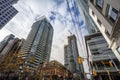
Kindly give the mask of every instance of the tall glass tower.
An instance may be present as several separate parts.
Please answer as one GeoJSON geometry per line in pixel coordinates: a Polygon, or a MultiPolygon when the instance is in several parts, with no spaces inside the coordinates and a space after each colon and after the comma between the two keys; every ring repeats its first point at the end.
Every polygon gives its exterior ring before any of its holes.
{"type": "Polygon", "coordinates": [[[83,19],[86,25],[86,29],[87,29],[89,34],[95,33],[95,32],[99,31],[94,22],[90,16],[89,13],[89,8],[87,4],[87,0],[76,0],[76,1],[78,5],[79,10],[81,14],[82,17],[83,15],[83,19]]]}
{"type": "Polygon", "coordinates": [[[23,45],[22,49],[21,50],[22,58],[24,58],[25,62],[23,65],[23,67],[31,69],[37,69],[42,65],[40,64],[50,60],[50,55],[52,42],[53,34],[53,28],[49,22],[48,22],[46,18],[42,17],[39,21],[35,22],[32,26],[32,28],[24,44],[23,45]]]}

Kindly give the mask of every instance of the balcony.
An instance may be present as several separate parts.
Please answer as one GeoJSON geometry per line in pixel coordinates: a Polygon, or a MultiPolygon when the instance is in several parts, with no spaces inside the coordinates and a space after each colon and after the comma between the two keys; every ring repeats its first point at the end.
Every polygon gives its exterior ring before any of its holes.
{"type": "Polygon", "coordinates": [[[113,54],[101,54],[97,55],[92,55],[91,57],[92,61],[96,61],[107,60],[112,59],[116,59],[116,56],[113,54]]]}
{"type": "Polygon", "coordinates": [[[106,68],[104,67],[100,67],[96,70],[98,74],[99,73],[106,73],[107,71],[105,70],[109,70],[111,72],[117,72],[117,69],[114,67],[110,67],[106,68]]]}

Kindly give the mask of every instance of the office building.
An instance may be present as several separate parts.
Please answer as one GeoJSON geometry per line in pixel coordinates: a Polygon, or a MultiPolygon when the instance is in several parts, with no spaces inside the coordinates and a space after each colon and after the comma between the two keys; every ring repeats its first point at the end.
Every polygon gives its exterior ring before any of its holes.
{"type": "Polygon", "coordinates": [[[32,26],[32,28],[25,42],[24,43],[22,48],[21,49],[20,54],[22,55],[20,55],[24,60],[23,66],[22,67],[24,68],[24,72],[26,68],[33,72],[35,70],[39,69],[39,68],[44,62],[48,62],[50,60],[50,56],[52,43],[53,33],[53,29],[52,25],[48,22],[46,18],[42,17],[41,18],[41,19],[35,22],[32,26]]]}
{"type": "Polygon", "coordinates": [[[13,74],[16,75],[19,69],[19,66],[21,65],[19,65],[21,61],[20,61],[18,57],[18,53],[24,41],[24,39],[21,39],[15,38],[11,40],[10,40],[6,46],[4,48],[1,54],[3,55],[0,55],[0,60],[1,58],[0,63],[1,63],[0,66],[0,72],[1,76],[0,77],[3,77],[7,74],[5,73],[9,73],[9,77],[11,74],[13,77],[13,74]],[[13,73],[10,73],[11,72],[13,73]]]}
{"type": "Polygon", "coordinates": [[[1,52],[0,57],[1,57],[0,64],[3,60],[4,62],[4,59],[6,56],[7,55],[11,52],[14,46],[17,42],[19,39],[17,38],[15,38],[9,41],[8,42],[6,45],[6,47],[5,45],[1,52]]]}
{"type": "Polygon", "coordinates": [[[89,65],[90,69],[91,79],[98,80],[119,80],[120,76],[119,73],[120,67],[120,63],[116,57],[115,55],[109,47],[108,49],[108,45],[106,41],[102,35],[101,33],[95,33],[87,36],[85,36],[85,40],[87,48],[87,52],[89,61],[89,65]]]}
{"type": "Polygon", "coordinates": [[[96,32],[99,31],[96,25],[92,19],[89,14],[89,7],[87,3],[87,0],[73,0],[76,1],[77,4],[81,15],[86,26],[86,28],[88,32],[88,34],[91,34],[96,32]]]}
{"type": "Polygon", "coordinates": [[[16,3],[17,3],[18,0],[0,0],[0,29],[1,29],[14,17],[18,12],[12,5],[16,3]]]}
{"type": "Polygon", "coordinates": [[[15,36],[12,34],[11,34],[7,36],[0,42],[0,55],[2,51],[7,44],[10,40],[14,39],[15,36]]]}
{"type": "Polygon", "coordinates": [[[109,45],[109,49],[110,47],[115,54],[119,61],[120,61],[120,26],[119,28],[120,22],[120,1],[118,0],[88,0],[89,9],[89,13],[91,17],[94,21],[102,34],[106,40],[109,45]]]}
{"type": "Polygon", "coordinates": [[[72,36],[68,36],[68,45],[65,45],[64,48],[64,57],[65,63],[65,67],[73,73],[79,74],[81,77],[82,78],[83,78],[84,68],[83,70],[83,65],[78,63],[79,54],[78,51],[77,43],[75,35],[70,35],[72,36]]]}

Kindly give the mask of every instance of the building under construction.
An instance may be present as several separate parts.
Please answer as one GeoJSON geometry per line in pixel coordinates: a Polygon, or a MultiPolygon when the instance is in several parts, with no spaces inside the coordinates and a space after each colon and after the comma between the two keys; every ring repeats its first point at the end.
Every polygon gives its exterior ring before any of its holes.
{"type": "Polygon", "coordinates": [[[78,75],[79,75],[80,79],[84,79],[84,70],[83,65],[81,60],[80,62],[79,52],[78,54],[77,40],[75,35],[70,35],[72,36],[68,36],[68,45],[65,45],[64,48],[64,55],[65,63],[65,67],[73,73],[73,74],[78,75]]]}

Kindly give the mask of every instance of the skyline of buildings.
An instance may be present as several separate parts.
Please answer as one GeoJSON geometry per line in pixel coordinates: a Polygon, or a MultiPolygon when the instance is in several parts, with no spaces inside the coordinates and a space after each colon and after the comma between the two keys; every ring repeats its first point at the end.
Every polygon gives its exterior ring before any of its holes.
{"type": "Polygon", "coordinates": [[[13,4],[15,4],[19,1],[17,0],[0,0],[0,29],[1,29],[14,17],[18,12],[13,6],[13,4]]]}
{"type": "MultiPolygon", "coordinates": [[[[120,78],[119,74],[120,72],[120,67],[119,63],[120,59],[120,26],[119,28],[120,22],[119,12],[120,6],[120,1],[115,0],[115,1],[95,0],[78,0],[77,5],[78,3],[79,9],[84,19],[83,19],[86,25],[86,29],[87,29],[89,34],[85,37],[87,54],[88,56],[85,60],[89,59],[88,62],[90,71],[91,72],[87,74],[90,74],[92,79],[101,79],[99,80],[113,79],[115,80],[120,78]]],[[[17,38],[15,38],[15,36],[11,34],[5,37],[3,41],[0,44],[0,56],[2,60],[0,62],[10,63],[9,62],[10,57],[6,57],[8,53],[8,56],[13,56],[12,53],[14,54],[14,50],[19,47],[19,48],[18,55],[20,57],[22,58],[23,64],[19,65],[19,71],[22,73],[26,73],[31,71],[33,73],[41,68],[43,63],[45,62],[49,62],[50,58],[52,44],[53,32],[54,31],[52,26],[45,17],[41,17],[39,21],[38,19],[34,24],[33,22],[32,28],[26,40],[22,40],[23,46],[18,47],[20,46],[19,42],[21,42],[21,40],[17,38]],[[6,62],[5,60],[5,59],[8,61],[6,62]]],[[[76,73],[80,74],[81,77],[84,76],[84,71],[83,64],[79,64],[78,60],[79,56],[79,54],[77,46],[77,41],[78,35],[76,38],[75,35],[70,35],[72,36],[68,36],[68,44],[64,46],[65,67],[73,73],[73,74],[76,73]]],[[[5,5],[9,5],[11,7],[7,7],[13,11],[15,12],[9,12],[13,15],[10,15],[11,17],[16,15],[17,11],[13,9],[10,5],[17,3],[18,0],[5,0],[1,0],[0,4],[5,4],[0,6],[0,9],[4,7],[5,5]]],[[[2,21],[2,20],[5,14],[4,15],[2,14],[3,17],[0,16],[1,21],[0,25],[4,26],[7,22],[6,20],[10,21],[6,18],[3,19],[7,19],[2,21]]],[[[13,65],[14,61],[12,58],[12,63],[13,65]]],[[[2,11],[1,9],[1,13],[4,13],[2,11]]],[[[86,58],[81,58],[82,60],[86,58]]],[[[5,9],[7,10],[6,6],[5,9]]],[[[81,45],[84,44],[83,42],[81,45]]],[[[10,67],[8,67],[5,69],[9,68],[10,67]]],[[[14,59],[16,59],[15,56],[14,59]]]]}
{"type": "Polygon", "coordinates": [[[6,73],[7,72],[11,74],[8,76],[8,80],[11,77],[15,77],[12,75],[19,75],[19,74],[23,75],[24,76],[25,74],[31,75],[31,73],[32,75],[35,71],[36,75],[39,75],[40,68],[42,67],[45,62],[49,62],[50,60],[51,48],[52,44],[53,32],[54,31],[52,26],[45,17],[41,17],[39,20],[33,23],[32,28],[26,40],[22,39],[15,38],[15,36],[11,34],[5,37],[2,43],[4,42],[4,46],[2,46],[2,51],[0,55],[1,60],[0,63],[0,72],[1,76],[5,77],[6,73]],[[26,73],[24,74],[22,74],[20,73],[26,73]],[[12,70],[12,74],[11,72],[12,70]],[[29,71],[29,74],[28,73],[29,71]]]}

